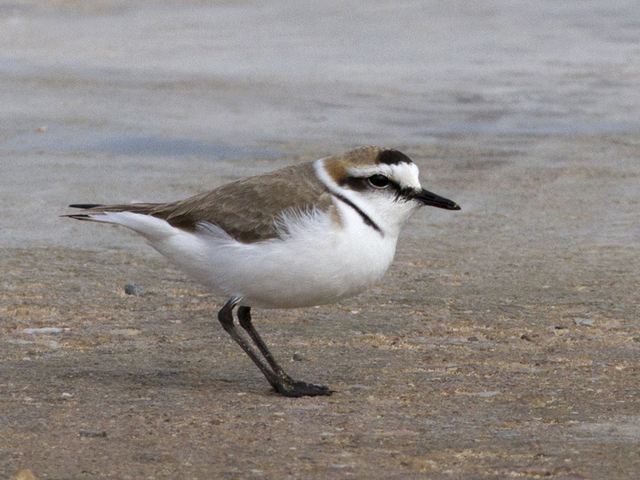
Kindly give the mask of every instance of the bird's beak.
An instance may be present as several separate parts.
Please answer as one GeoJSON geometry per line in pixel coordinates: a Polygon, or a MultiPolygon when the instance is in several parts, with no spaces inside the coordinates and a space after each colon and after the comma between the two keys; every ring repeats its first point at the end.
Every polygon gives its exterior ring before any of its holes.
{"type": "Polygon", "coordinates": [[[461,208],[458,204],[450,200],[435,194],[424,189],[422,189],[413,196],[413,199],[423,204],[423,205],[432,206],[449,210],[460,210],[461,208]]]}

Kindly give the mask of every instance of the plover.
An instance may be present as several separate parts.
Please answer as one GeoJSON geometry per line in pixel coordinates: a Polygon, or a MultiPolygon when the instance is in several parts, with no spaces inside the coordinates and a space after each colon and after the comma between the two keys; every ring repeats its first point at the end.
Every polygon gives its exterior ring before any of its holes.
{"type": "Polygon", "coordinates": [[[383,276],[393,259],[400,229],[419,208],[426,205],[452,210],[461,209],[456,203],[423,189],[418,178],[418,168],[405,154],[393,149],[369,146],[334,156],[235,181],[214,190],[171,203],[142,203],[111,205],[74,204],[69,207],[84,209],[82,213],[66,215],[71,218],[122,225],[133,230],[145,238],[149,244],[184,272],[216,293],[230,299],[217,314],[223,327],[259,368],[276,392],[286,396],[330,395],[333,391],[325,386],[294,380],[280,366],[252,324],[250,313],[252,307],[273,309],[307,307],[332,303],[361,292],[383,276]],[[238,322],[249,338],[235,325],[232,311],[237,306],[238,322]]]}

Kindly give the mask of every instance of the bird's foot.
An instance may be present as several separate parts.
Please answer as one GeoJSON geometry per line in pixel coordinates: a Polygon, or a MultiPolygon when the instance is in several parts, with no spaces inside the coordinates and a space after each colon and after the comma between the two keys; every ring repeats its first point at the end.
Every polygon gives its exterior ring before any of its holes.
{"type": "Polygon", "coordinates": [[[330,396],[334,391],[330,389],[326,386],[299,381],[293,381],[295,380],[287,381],[277,382],[279,383],[271,383],[276,393],[289,397],[316,396],[330,396]]]}

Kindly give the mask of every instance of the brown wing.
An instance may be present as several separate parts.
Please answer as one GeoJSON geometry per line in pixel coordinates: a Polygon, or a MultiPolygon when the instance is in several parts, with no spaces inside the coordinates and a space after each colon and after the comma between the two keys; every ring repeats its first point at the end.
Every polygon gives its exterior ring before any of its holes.
{"type": "MultiPolygon", "coordinates": [[[[315,208],[326,211],[332,204],[331,198],[326,188],[317,178],[312,163],[307,163],[252,177],[230,183],[211,191],[196,195],[180,201],[163,204],[138,204],[105,206],[77,205],[78,208],[89,207],[92,212],[109,211],[128,211],[147,214],[164,219],[174,227],[189,231],[195,231],[199,222],[211,223],[221,228],[238,241],[249,243],[278,237],[275,222],[282,212],[289,209],[311,210],[315,208]]],[[[81,218],[82,214],[73,217],[81,218]]]]}

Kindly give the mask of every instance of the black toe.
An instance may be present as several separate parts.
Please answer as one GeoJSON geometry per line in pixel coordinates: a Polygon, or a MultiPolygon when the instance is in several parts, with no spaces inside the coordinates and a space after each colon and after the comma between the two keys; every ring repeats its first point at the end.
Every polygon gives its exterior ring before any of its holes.
{"type": "Polygon", "coordinates": [[[321,385],[308,383],[301,381],[295,381],[291,383],[284,382],[274,385],[274,390],[278,393],[284,396],[291,397],[314,396],[330,396],[334,391],[325,386],[321,385]]]}

